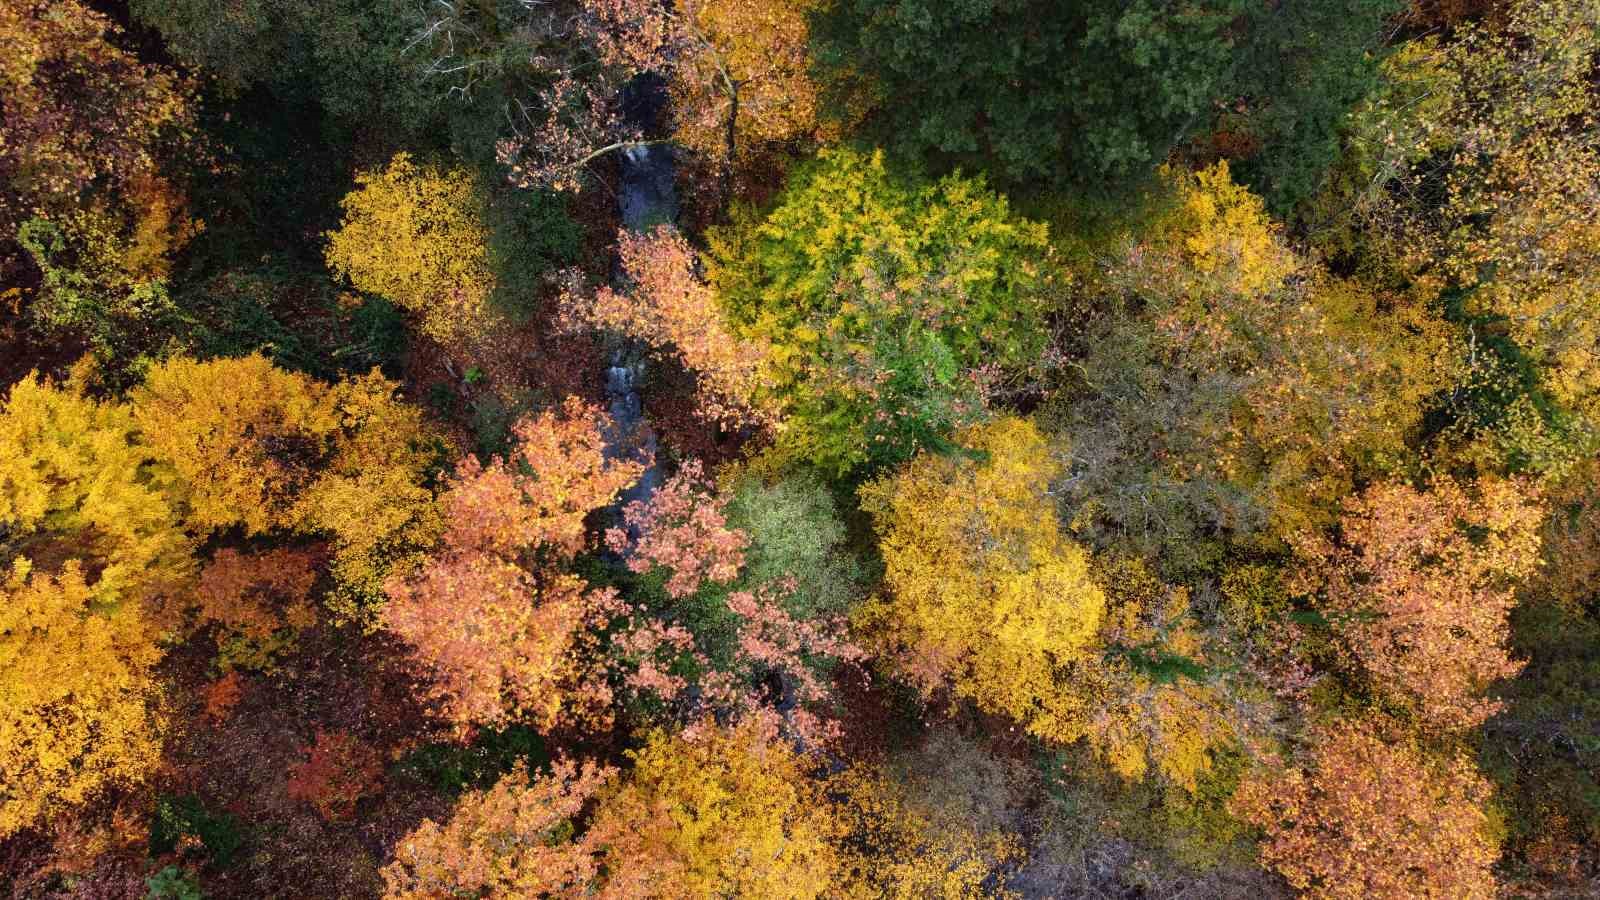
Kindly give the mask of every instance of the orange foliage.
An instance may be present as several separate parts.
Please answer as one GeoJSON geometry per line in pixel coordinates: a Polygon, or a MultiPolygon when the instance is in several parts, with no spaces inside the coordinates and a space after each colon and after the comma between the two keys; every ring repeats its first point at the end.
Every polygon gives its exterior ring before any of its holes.
{"type": "Polygon", "coordinates": [[[538,579],[517,566],[488,553],[452,554],[429,562],[417,576],[390,586],[390,601],[383,614],[384,625],[412,645],[415,658],[425,665],[432,678],[430,697],[439,704],[439,713],[465,733],[477,725],[501,725],[522,719],[547,730],[569,712],[578,674],[577,643],[589,621],[583,581],[569,575],[538,579]]]}
{"type": "Polygon", "coordinates": [[[594,843],[587,839],[572,841],[573,823],[589,800],[616,774],[614,769],[558,760],[549,774],[531,778],[521,764],[488,790],[464,794],[445,826],[428,819],[396,846],[394,861],[383,870],[387,900],[426,900],[446,896],[529,897],[587,897],[599,874],[594,843]]]}
{"type": "Polygon", "coordinates": [[[684,368],[696,374],[698,381],[698,414],[707,421],[729,424],[763,424],[771,416],[754,406],[760,382],[760,372],[768,352],[763,343],[733,336],[726,324],[712,289],[695,274],[697,260],[686,240],[671,226],[663,225],[645,236],[623,231],[618,236],[618,252],[633,290],[625,296],[603,285],[591,294],[574,286],[563,295],[564,315],[569,323],[614,330],[646,342],[660,352],[673,352],[684,368]]]}
{"type": "Polygon", "coordinates": [[[1426,727],[1450,730],[1476,727],[1500,707],[1482,695],[1494,680],[1513,676],[1522,666],[1509,657],[1507,616],[1514,603],[1512,581],[1532,572],[1538,561],[1539,508],[1522,483],[1494,480],[1480,482],[1471,493],[1448,478],[1440,478],[1425,492],[1403,484],[1379,484],[1348,500],[1340,523],[1340,544],[1306,534],[1296,541],[1297,552],[1307,565],[1295,587],[1320,591],[1318,604],[1334,621],[1350,652],[1372,678],[1374,687],[1410,707],[1426,727]]]}
{"type": "Polygon", "coordinates": [[[226,718],[242,699],[244,693],[243,680],[237,670],[230,670],[225,675],[208,685],[203,692],[203,716],[213,722],[220,722],[226,718]]]}
{"type": "Polygon", "coordinates": [[[572,558],[584,548],[584,517],[613,500],[642,470],[638,463],[606,459],[600,413],[571,398],[560,417],[549,411],[515,426],[516,444],[510,461],[496,457],[485,467],[472,457],[464,458],[441,501],[446,516],[445,547],[413,577],[390,579],[384,624],[409,643],[433,677],[432,695],[444,716],[464,732],[479,724],[500,724],[525,719],[546,730],[566,718],[606,705],[609,695],[601,685],[582,685],[578,653],[599,610],[611,604],[608,593],[586,594],[583,580],[554,571],[549,564],[572,558]]]}
{"type": "Polygon", "coordinates": [[[628,569],[640,574],[661,566],[670,572],[664,587],[670,597],[681,598],[693,595],[706,580],[723,585],[735,580],[744,564],[744,553],[749,537],[741,530],[729,528],[723,511],[728,499],[715,494],[713,486],[705,482],[701,463],[692,460],[648,498],[648,502],[634,501],[625,507],[623,516],[628,529],[611,528],[605,538],[611,550],[626,557],[628,569]],[[638,532],[638,540],[629,540],[629,531],[638,532]]]}
{"type": "Polygon", "coordinates": [[[515,446],[508,461],[495,457],[486,467],[470,456],[462,460],[447,492],[440,498],[447,516],[446,544],[457,549],[474,548],[510,556],[532,549],[546,550],[563,559],[577,554],[584,548],[584,517],[608,503],[636,479],[644,467],[634,462],[606,459],[600,411],[570,397],[558,416],[553,410],[519,422],[513,429],[515,446]]]}
{"type": "Polygon", "coordinates": [[[217,624],[217,643],[224,652],[224,668],[231,669],[234,663],[261,669],[270,665],[272,654],[294,633],[315,623],[316,613],[308,599],[324,557],[313,551],[282,548],[249,556],[232,549],[221,550],[203,570],[194,596],[198,602],[199,625],[217,624]]]}
{"type": "Polygon", "coordinates": [[[1342,723],[1315,734],[1307,768],[1259,774],[1241,784],[1231,804],[1235,814],[1267,830],[1260,857],[1312,900],[1397,900],[1424,897],[1482,900],[1495,896],[1495,880],[1490,870],[1498,853],[1488,834],[1488,819],[1483,809],[1491,789],[1465,757],[1432,761],[1411,746],[1386,742],[1371,724],[1342,723]]]}

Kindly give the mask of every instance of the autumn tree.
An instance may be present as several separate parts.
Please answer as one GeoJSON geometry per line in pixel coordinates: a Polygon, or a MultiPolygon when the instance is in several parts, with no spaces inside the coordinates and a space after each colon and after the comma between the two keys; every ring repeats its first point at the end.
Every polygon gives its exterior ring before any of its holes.
{"type": "Polygon", "coordinates": [[[986,710],[1011,716],[1035,736],[1066,743],[1082,736],[1084,699],[1065,676],[1067,666],[1090,655],[1105,606],[1104,592],[1090,579],[1087,555],[1061,533],[1047,489],[1062,471],[1035,425],[1020,418],[1004,418],[959,433],[960,450],[944,457],[924,452],[895,473],[862,487],[862,507],[873,516],[885,569],[887,596],[870,604],[861,619],[894,666],[927,692],[947,683],[986,710]]]}
{"type": "Polygon", "coordinates": [[[1181,573],[1211,566],[1220,550],[1216,536],[1277,551],[1298,530],[1329,523],[1358,480],[1386,475],[1404,460],[1421,427],[1425,404],[1455,375],[1454,333],[1429,306],[1323,273],[1291,252],[1260,199],[1233,182],[1226,163],[1194,173],[1168,172],[1173,207],[1108,262],[1087,286],[1105,293],[1111,312],[1093,325],[1086,336],[1088,354],[1066,392],[1061,412],[1074,475],[1065,502],[1081,534],[1102,545],[1161,557],[1167,569],[1181,573]]]}
{"type": "Polygon", "coordinates": [[[154,667],[162,656],[156,629],[134,598],[109,608],[97,597],[79,560],[68,560],[57,573],[35,572],[27,559],[18,559],[0,587],[0,698],[4,712],[0,714],[0,835],[9,834],[49,816],[83,804],[110,787],[140,782],[158,766],[165,723],[154,667]]]}
{"type": "Polygon", "coordinates": [[[545,729],[581,713],[585,702],[577,653],[601,599],[588,594],[583,580],[560,571],[557,565],[574,557],[585,545],[584,517],[610,502],[639,476],[640,464],[608,458],[604,445],[602,414],[573,398],[558,412],[549,410],[516,425],[514,455],[481,464],[473,456],[463,459],[440,500],[446,522],[442,548],[413,576],[390,578],[384,625],[413,646],[416,657],[432,675],[432,695],[445,718],[461,729],[525,719],[545,729]]]}
{"type": "Polygon", "coordinates": [[[632,596],[613,605],[614,624],[608,654],[613,675],[638,700],[676,710],[678,719],[696,720],[711,712],[721,719],[781,720],[782,731],[806,743],[826,742],[838,737],[832,673],[842,663],[859,663],[866,654],[850,639],[845,620],[837,610],[818,610],[795,600],[799,579],[783,571],[769,581],[753,579],[745,569],[749,535],[727,523],[728,494],[705,480],[699,461],[690,461],[645,501],[633,501],[623,509],[623,525],[606,532],[607,543],[630,570],[644,577],[632,596]]]}
{"type": "Polygon", "coordinates": [[[314,551],[285,548],[247,555],[225,547],[203,569],[195,589],[197,626],[213,628],[219,652],[218,666],[227,672],[237,667],[270,669],[275,656],[291,643],[298,632],[316,623],[316,611],[311,602],[311,591],[318,577],[322,556],[314,551]]]}
{"type": "Polygon", "coordinates": [[[1515,602],[1513,584],[1537,565],[1540,508],[1525,486],[1515,481],[1483,480],[1467,488],[1441,476],[1425,491],[1403,484],[1381,483],[1348,500],[1339,524],[1339,543],[1309,534],[1295,543],[1305,565],[1298,588],[1316,591],[1318,608],[1330,618],[1352,657],[1370,677],[1373,691],[1409,709],[1426,728],[1452,730],[1476,727],[1500,707],[1483,695],[1494,681],[1514,675],[1522,666],[1509,656],[1507,615],[1515,602]]]}
{"type": "Polygon", "coordinates": [[[61,387],[29,379],[11,387],[0,414],[0,551],[8,566],[0,591],[0,769],[0,835],[86,802],[109,787],[139,782],[158,764],[164,719],[154,668],[163,655],[158,640],[161,617],[189,580],[189,541],[178,529],[169,483],[149,451],[137,442],[135,424],[125,408],[85,398],[71,384],[61,387]]]}
{"type": "Polygon", "coordinates": [[[185,479],[187,523],[202,532],[241,524],[249,534],[292,525],[297,521],[296,502],[312,482],[340,424],[327,387],[300,374],[279,370],[262,356],[201,362],[178,356],[150,370],[143,385],[132,395],[133,413],[144,441],[185,479]]]}
{"type": "Polygon", "coordinates": [[[879,156],[835,148],[794,174],[770,214],[723,230],[713,241],[708,276],[737,335],[770,345],[766,373],[772,402],[788,419],[778,439],[789,454],[835,472],[904,460],[922,447],[938,446],[951,429],[976,421],[983,403],[973,373],[981,367],[1002,371],[1026,368],[1038,357],[1052,276],[1045,226],[1016,216],[1004,197],[991,193],[981,181],[952,176],[932,183],[895,176],[879,156]]]}
{"type": "Polygon", "coordinates": [[[0,142],[0,262],[16,284],[19,242],[44,276],[32,309],[36,319],[48,326],[86,331],[108,351],[127,351],[108,343],[166,308],[164,283],[173,255],[199,228],[188,216],[184,193],[162,172],[162,165],[195,140],[192,84],[168,69],[144,63],[122,46],[123,34],[108,18],[77,0],[16,1],[0,9],[0,45],[7,47],[0,74],[3,91],[0,142]]]}
{"type": "Polygon", "coordinates": [[[656,732],[632,756],[634,767],[615,793],[603,798],[589,832],[607,850],[608,890],[622,897],[664,888],[667,897],[693,897],[710,895],[820,897],[834,881],[839,857],[832,843],[832,812],[821,796],[821,784],[810,777],[808,761],[757,727],[749,725],[733,729],[710,728],[692,740],[656,732]]]}
{"type": "Polygon", "coordinates": [[[427,821],[396,848],[396,860],[384,872],[390,898],[435,896],[439,892],[480,891],[577,897],[823,896],[838,876],[832,811],[807,761],[760,729],[748,726],[732,729],[710,728],[692,740],[653,731],[644,746],[630,753],[634,767],[625,775],[591,765],[557,762],[549,774],[531,777],[519,767],[489,790],[466,795],[445,827],[427,821]],[[580,827],[579,812],[592,802],[594,810],[580,827]]]}
{"type": "Polygon", "coordinates": [[[422,409],[397,397],[398,386],[375,371],[334,384],[330,399],[341,428],[333,435],[330,454],[297,506],[305,529],[331,536],[334,552],[331,568],[335,583],[325,602],[337,615],[370,624],[370,609],[381,602],[385,580],[415,567],[444,527],[430,486],[431,474],[449,454],[449,445],[424,421],[422,409]]]}
{"type": "Polygon", "coordinates": [[[425,478],[444,448],[423,422],[419,411],[396,398],[394,384],[375,372],[328,385],[299,373],[280,370],[260,355],[204,361],[177,356],[153,368],[130,399],[143,441],[180,475],[187,524],[203,533],[241,525],[248,535],[277,529],[329,534],[334,540],[335,607],[346,617],[361,618],[391,572],[406,569],[437,536],[438,518],[425,478]]]}
{"type": "Polygon", "coordinates": [[[383,768],[381,757],[377,751],[346,731],[318,731],[313,743],[304,748],[305,759],[292,765],[288,773],[287,792],[292,799],[310,803],[324,819],[333,822],[348,820],[353,816],[359,799],[380,791],[383,768]]]}
{"type": "Polygon", "coordinates": [[[383,871],[387,900],[419,900],[445,895],[480,893],[491,896],[587,896],[599,878],[598,846],[586,837],[573,840],[575,823],[584,808],[617,775],[613,769],[561,760],[547,773],[532,776],[521,764],[488,790],[468,792],[457,803],[448,822],[442,825],[428,819],[396,845],[393,861],[383,871]]]}
{"type": "Polygon", "coordinates": [[[177,485],[140,437],[136,420],[124,406],[86,398],[75,381],[61,386],[29,378],[12,387],[0,412],[0,523],[4,524],[6,552],[34,560],[35,570],[51,574],[69,559],[80,559],[94,575],[89,584],[97,602],[114,605],[125,600],[153,600],[176,593],[191,573],[190,541],[178,528],[177,485]]]}
{"type": "Polygon", "coordinates": [[[669,597],[682,598],[694,594],[707,581],[725,584],[732,582],[742,568],[748,536],[728,527],[724,513],[726,498],[717,496],[704,479],[703,466],[693,460],[650,496],[648,502],[634,501],[623,508],[625,528],[612,528],[607,534],[608,547],[623,555],[630,570],[643,573],[659,567],[670,571],[664,586],[669,597]]]}
{"type": "Polygon", "coordinates": [[[1117,557],[1097,561],[1095,575],[1107,595],[1107,612],[1099,635],[1107,650],[1103,658],[1077,668],[1090,699],[1086,739],[1100,757],[1126,779],[1137,780],[1154,773],[1191,794],[1197,790],[1199,780],[1213,768],[1213,752],[1238,740],[1253,722],[1241,720],[1239,705],[1216,670],[1221,668],[1192,609],[1188,588],[1163,584],[1142,560],[1117,557]]]}
{"type": "Polygon", "coordinates": [[[697,276],[697,256],[679,232],[664,224],[649,234],[618,233],[618,251],[630,289],[624,293],[603,285],[589,292],[581,283],[571,285],[563,296],[563,314],[571,325],[612,330],[647,343],[659,353],[670,356],[697,377],[697,411],[706,421],[734,425],[763,423],[770,417],[754,404],[759,402],[762,372],[768,352],[763,342],[735,337],[725,321],[714,292],[697,276]]]}
{"type": "Polygon", "coordinates": [[[674,138],[683,146],[715,161],[726,170],[753,149],[810,137],[817,133],[818,92],[809,75],[809,16],[819,5],[809,0],[776,3],[769,0],[694,0],[670,7],[643,0],[588,0],[586,4],[596,23],[595,40],[603,58],[629,72],[654,71],[668,76],[673,102],[674,138]]]}
{"type": "Polygon", "coordinates": [[[620,88],[630,79],[645,72],[664,78],[671,96],[672,139],[722,170],[724,189],[734,166],[767,148],[812,138],[817,132],[818,92],[808,73],[809,2],[747,2],[743,0],[696,0],[671,6],[640,0],[569,0],[498,8],[449,4],[431,6],[412,45],[425,48],[426,73],[462,96],[497,90],[509,95],[504,112],[512,133],[498,143],[498,153],[517,185],[571,191],[581,188],[588,164],[611,152],[652,142],[619,107],[620,88]]]}
{"type": "Polygon", "coordinates": [[[344,218],[340,228],[328,234],[326,261],[336,276],[347,277],[357,288],[386,297],[416,315],[425,334],[445,342],[473,333],[485,323],[486,301],[496,285],[488,254],[488,232],[484,223],[485,201],[474,176],[468,171],[415,163],[408,153],[398,153],[382,170],[358,173],[356,187],[342,202],[344,218]]]}
{"type": "Polygon", "coordinates": [[[1595,94],[1589,76],[1600,9],[1587,0],[1507,2],[1481,22],[1464,22],[1446,42],[1433,37],[1409,42],[1388,67],[1389,96],[1361,111],[1347,139],[1347,177],[1331,191],[1332,220],[1345,208],[1370,234],[1357,247],[1420,294],[1458,299],[1452,312],[1468,331],[1474,368],[1450,395],[1451,434],[1499,458],[1492,464],[1557,475],[1596,447],[1600,348],[1594,303],[1600,228],[1593,201],[1600,186],[1600,147],[1595,94]]]}
{"type": "Polygon", "coordinates": [[[1432,759],[1410,744],[1385,740],[1379,728],[1368,722],[1341,722],[1315,732],[1304,765],[1293,765],[1285,772],[1262,773],[1242,783],[1232,803],[1236,813],[1267,831],[1261,847],[1261,862],[1283,874],[1290,884],[1312,898],[1402,898],[1425,897],[1489,898],[1497,895],[1492,867],[1498,855],[1484,807],[1490,788],[1465,757],[1432,759]]]}

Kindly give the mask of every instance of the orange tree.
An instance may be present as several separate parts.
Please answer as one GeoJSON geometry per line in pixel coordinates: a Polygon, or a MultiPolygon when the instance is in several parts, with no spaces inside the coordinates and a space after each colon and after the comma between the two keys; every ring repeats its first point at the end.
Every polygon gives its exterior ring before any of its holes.
{"type": "Polygon", "coordinates": [[[1491,869],[1498,855],[1484,806],[1489,797],[1489,786],[1466,758],[1432,759],[1411,744],[1386,741],[1374,724],[1341,722],[1312,733],[1307,762],[1282,772],[1264,772],[1243,782],[1231,803],[1236,814],[1267,831],[1260,850],[1263,863],[1283,874],[1290,884],[1316,900],[1435,897],[1488,898],[1498,895],[1491,869]]]}

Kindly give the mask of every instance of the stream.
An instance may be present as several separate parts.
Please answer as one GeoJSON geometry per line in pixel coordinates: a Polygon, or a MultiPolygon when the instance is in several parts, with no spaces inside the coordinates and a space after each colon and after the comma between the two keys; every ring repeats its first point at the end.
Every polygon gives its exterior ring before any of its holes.
{"type": "MultiPolygon", "coordinates": [[[[659,439],[644,417],[639,389],[646,370],[645,348],[635,340],[618,341],[607,353],[606,392],[611,425],[605,438],[608,457],[638,460],[647,467],[635,484],[622,493],[610,512],[613,519],[620,519],[620,510],[633,501],[646,501],[660,485],[661,475],[655,460],[659,439]]],[[[625,148],[619,155],[621,182],[618,195],[619,211],[623,227],[636,232],[676,220],[679,211],[675,187],[675,161],[672,148],[665,144],[647,144],[625,148]]],[[[658,120],[665,104],[665,91],[653,81],[637,80],[625,91],[623,109],[630,122],[648,133],[658,120]]],[[[625,287],[620,266],[612,275],[620,290],[625,287]]]]}

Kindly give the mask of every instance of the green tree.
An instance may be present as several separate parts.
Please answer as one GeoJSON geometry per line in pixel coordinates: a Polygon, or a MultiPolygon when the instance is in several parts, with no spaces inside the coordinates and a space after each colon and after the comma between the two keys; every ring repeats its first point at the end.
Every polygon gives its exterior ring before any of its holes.
{"type": "Polygon", "coordinates": [[[1399,6],[1394,0],[1288,0],[1272,4],[1241,0],[1198,0],[1179,4],[1153,0],[976,0],[956,4],[937,0],[840,0],[817,24],[818,56],[843,116],[864,115],[871,133],[908,154],[983,166],[1005,181],[1093,187],[1150,174],[1172,149],[1211,130],[1220,106],[1239,111],[1250,142],[1273,153],[1259,171],[1273,189],[1302,188],[1309,174],[1294,170],[1334,158],[1337,121],[1370,84],[1383,18],[1399,6]]]}
{"type": "Polygon", "coordinates": [[[1052,274],[1046,226],[1015,216],[1005,198],[988,190],[982,180],[950,176],[933,183],[895,176],[880,157],[842,149],[829,151],[791,177],[775,208],[760,222],[743,222],[713,238],[709,276],[731,321],[744,336],[770,343],[770,391],[788,417],[779,442],[788,452],[836,473],[907,458],[922,446],[938,446],[950,428],[973,421],[983,405],[974,372],[981,367],[1016,368],[1030,363],[1040,348],[1052,274]]]}

